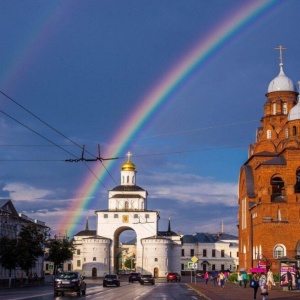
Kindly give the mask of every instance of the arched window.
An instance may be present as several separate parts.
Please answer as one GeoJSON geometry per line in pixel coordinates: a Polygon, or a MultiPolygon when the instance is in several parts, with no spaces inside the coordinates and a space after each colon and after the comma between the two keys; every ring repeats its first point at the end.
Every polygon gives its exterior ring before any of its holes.
{"type": "Polygon", "coordinates": [[[287,103],[283,103],[283,107],[282,108],[283,114],[287,114],[287,103]]]}
{"type": "Polygon", "coordinates": [[[271,130],[267,130],[267,139],[271,139],[271,130]]]}
{"type": "Polygon", "coordinates": [[[300,170],[299,168],[296,172],[296,180],[295,189],[295,193],[300,193],[300,170]]]}
{"type": "Polygon", "coordinates": [[[96,257],[93,257],[93,261],[96,261],[96,257]]]}
{"type": "Polygon", "coordinates": [[[134,176],[132,176],[132,184],[134,184],[134,176]]]}
{"type": "Polygon", "coordinates": [[[129,176],[127,176],[127,183],[129,183],[129,176]]]}
{"type": "Polygon", "coordinates": [[[122,183],[124,184],[125,183],[124,176],[122,176],[122,183]]]}
{"type": "Polygon", "coordinates": [[[275,115],[277,111],[276,108],[276,103],[273,103],[273,114],[275,115]]]}
{"type": "Polygon", "coordinates": [[[284,182],[281,177],[273,177],[271,180],[271,185],[272,191],[271,200],[276,202],[280,202],[285,201],[284,194],[284,182]]]}
{"type": "Polygon", "coordinates": [[[279,258],[285,256],[285,246],[280,244],[278,246],[277,244],[274,248],[274,258],[279,258]]]}
{"type": "Polygon", "coordinates": [[[128,210],[129,208],[129,204],[127,200],[125,203],[125,210],[128,210]]]}
{"type": "Polygon", "coordinates": [[[296,249],[296,255],[299,255],[300,257],[300,241],[298,241],[296,249]]]}
{"type": "Polygon", "coordinates": [[[285,129],[285,137],[288,138],[289,136],[289,134],[288,129],[285,129]]]}
{"type": "Polygon", "coordinates": [[[297,133],[297,131],[296,126],[293,126],[292,130],[292,134],[295,136],[297,133]]]}

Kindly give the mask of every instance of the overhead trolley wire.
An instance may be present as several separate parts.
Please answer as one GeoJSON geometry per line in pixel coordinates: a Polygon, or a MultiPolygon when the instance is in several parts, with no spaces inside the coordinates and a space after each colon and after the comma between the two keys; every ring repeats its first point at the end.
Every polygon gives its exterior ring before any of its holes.
{"type": "MultiPolygon", "coordinates": [[[[21,108],[34,117],[42,123],[60,135],[69,141],[73,144],[81,149],[82,149],[82,146],[81,146],[61,132],[52,126],[48,123],[43,120],[35,114],[22,105],[14,99],[2,91],[0,89],[0,94],[1,94],[14,103],[21,108]]],[[[7,114],[2,111],[1,112],[13,119],[17,122],[23,126],[24,126],[22,123],[11,117],[7,114]]],[[[54,143],[49,140],[45,138],[45,139],[49,141],[56,146],[57,146],[61,149],[63,149],[58,144],[54,143]]],[[[27,128],[36,133],[40,136],[44,138],[44,137],[39,134],[35,131],[30,129],[29,127],[25,126],[27,128]]],[[[76,156],[65,150],[63,151],[67,152],[73,156],[76,157],[76,156]]],[[[86,151],[86,152],[95,157],[93,154],[86,151]]]]}

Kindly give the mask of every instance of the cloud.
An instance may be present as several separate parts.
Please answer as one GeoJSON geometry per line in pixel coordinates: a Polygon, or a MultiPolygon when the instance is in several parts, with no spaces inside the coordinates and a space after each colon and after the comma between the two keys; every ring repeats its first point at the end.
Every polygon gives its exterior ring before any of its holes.
{"type": "Polygon", "coordinates": [[[238,187],[237,183],[217,182],[213,178],[190,174],[161,173],[159,174],[152,174],[148,176],[150,183],[144,178],[143,178],[146,182],[147,189],[149,193],[149,198],[166,198],[180,202],[189,203],[193,202],[198,203],[218,203],[230,206],[237,206],[237,195],[238,187]]]}
{"type": "Polygon", "coordinates": [[[14,182],[16,183],[11,183],[5,184],[4,188],[3,186],[3,191],[8,191],[12,200],[19,201],[27,200],[32,201],[40,199],[47,197],[52,194],[53,194],[53,192],[49,190],[40,189],[33,186],[22,183],[14,182]]]}

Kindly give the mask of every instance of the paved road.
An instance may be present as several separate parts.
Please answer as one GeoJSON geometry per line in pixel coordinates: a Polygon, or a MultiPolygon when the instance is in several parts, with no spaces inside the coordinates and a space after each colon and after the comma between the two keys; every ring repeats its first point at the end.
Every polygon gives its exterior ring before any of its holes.
{"type": "MultiPolygon", "coordinates": [[[[166,278],[157,279],[155,285],[141,285],[137,282],[129,284],[125,277],[121,283],[121,287],[103,287],[100,279],[95,280],[87,279],[88,286],[86,295],[81,297],[83,299],[97,299],[116,300],[120,299],[125,300],[147,300],[151,299],[176,300],[201,300],[204,298],[195,291],[184,283],[185,281],[189,281],[189,278],[183,278],[183,282],[166,282],[166,278]]],[[[30,287],[11,289],[12,290],[4,289],[0,290],[0,300],[47,300],[78,299],[76,293],[70,294],[65,294],[65,296],[53,297],[53,290],[52,285],[46,285],[44,286],[30,287]]]]}

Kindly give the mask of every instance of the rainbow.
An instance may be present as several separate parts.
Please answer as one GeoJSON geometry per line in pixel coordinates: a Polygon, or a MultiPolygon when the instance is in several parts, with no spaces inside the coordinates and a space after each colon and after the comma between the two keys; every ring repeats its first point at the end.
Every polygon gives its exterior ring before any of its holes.
{"type": "MultiPolygon", "coordinates": [[[[148,91],[142,99],[140,104],[137,108],[128,118],[113,137],[109,144],[118,145],[114,150],[103,151],[102,157],[109,157],[124,156],[124,152],[129,149],[130,143],[146,125],[156,112],[160,110],[167,101],[171,101],[173,95],[194,75],[201,71],[208,62],[230,42],[236,38],[246,29],[270,13],[285,1],[281,0],[266,0],[256,1],[241,2],[241,6],[232,14],[228,16],[226,20],[220,23],[208,33],[205,37],[200,39],[190,51],[161,78],[158,83],[148,91]]],[[[68,214],[60,219],[60,223],[57,227],[60,232],[67,232],[69,236],[73,236],[81,218],[83,218],[82,212],[89,207],[96,191],[99,188],[100,182],[104,182],[107,172],[100,163],[95,165],[93,173],[89,173],[76,193],[75,199],[68,209],[68,214]]],[[[51,31],[51,27],[54,22],[56,24],[62,21],[68,12],[70,7],[67,5],[60,6],[58,5],[53,7],[52,11],[48,14],[46,23],[39,32],[35,33],[36,38],[22,51],[22,58],[16,60],[14,65],[10,68],[9,72],[1,72],[6,77],[0,78],[3,84],[9,89],[9,83],[16,82],[16,77],[21,77],[26,67],[36,55],[31,54],[39,51],[44,39],[48,37],[51,31]]],[[[106,165],[106,169],[111,169],[115,161],[108,161],[106,165]]]]}
{"type": "MultiPolygon", "coordinates": [[[[227,20],[219,24],[215,29],[208,33],[206,37],[201,39],[191,51],[160,80],[158,84],[151,89],[142,100],[140,105],[128,118],[124,125],[121,126],[122,129],[115,134],[110,144],[116,144],[121,141],[123,141],[120,146],[107,153],[102,157],[114,157],[122,155],[129,148],[130,142],[136,136],[152,117],[175,93],[191,75],[196,73],[203,66],[219,51],[229,42],[239,35],[242,31],[250,26],[283,3],[281,0],[275,0],[271,1],[250,1],[246,6],[243,1],[241,7],[233,14],[228,16],[227,20]]],[[[93,171],[97,178],[93,174],[89,174],[78,191],[76,199],[69,209],[70,214],[67,218],[63,220],[59,228],[63,228],[67,231],[69,236],[73,235],[80,218],[82,218],[82,211],[89,206],[95,192],[99,187],[100,181],[104,180],[107,173],[101,164],[98,164],[93,171]]],[[[109,161],[105,168],[109,169],[112,167],[113,161],[109,161]]]]}

